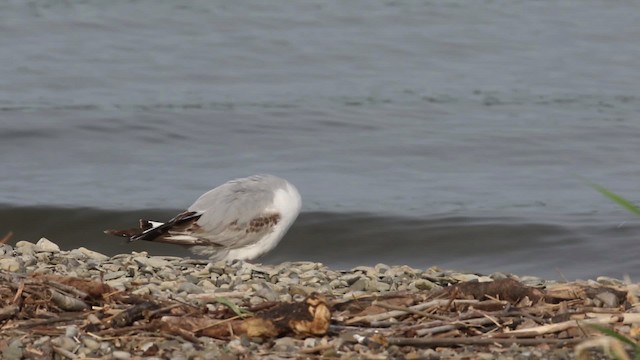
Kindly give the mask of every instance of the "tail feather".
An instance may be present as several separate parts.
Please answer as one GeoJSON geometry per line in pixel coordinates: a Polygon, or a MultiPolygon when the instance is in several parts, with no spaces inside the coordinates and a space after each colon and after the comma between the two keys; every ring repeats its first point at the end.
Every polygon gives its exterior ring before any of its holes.
{"type": "Polygon", "coordinates": [[[104,230],[104,233],[107,234],[121,237],[125,237],[130,238],[136,236],[137,236],[143,233],[143,230],[139,228],[129,228],[131,229],[118,230],[114,229],[110,229],[104,230]]]}
{"type": "Polygon", "coordinates": [[[134,228],[122,230],[105,230],[104,232],[111,235],[129,238],[129,242],[138,240],[151,241],[158,241],[171,242],[169,234],[170,231],[174,232],[178,232],[194,225],[195,222],[201,217],[202,213],[190,211],[187,211],[182,213],[165,223],[146,220],[141,219],[139,223],[139,228],[134,228]]]}

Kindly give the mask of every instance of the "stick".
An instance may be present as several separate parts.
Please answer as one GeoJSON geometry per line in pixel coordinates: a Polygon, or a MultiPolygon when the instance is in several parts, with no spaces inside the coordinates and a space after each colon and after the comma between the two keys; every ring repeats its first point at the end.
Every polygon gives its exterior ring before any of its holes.
{"type": "MultiPolygon", "coordinates": [[[[345,324],[351,324],[359,322],[367,322],[378,321],[388,319],[394,317],[401,316],[407,313],[406,308],[405,310],[395,310],[379,314],[375,314],[363,316],[355,317],[346,321],[345,324]]],[[[444,299],[437,299],[439,300],[434,300],[424,303],[415,305],[408,308],[407,309],[420,311],[429,308],[429,307],[446,305],[451,303],[460,304],[477,304],[480,302],[477,300],[454,300],[452,301],[444,299]]]]}
{"type": "Polygon", "coordinates": [[[378,306],[384,308],[388,310],[393,310],[404,311],[404,312],[422,316],[428,318],[445,321],[451,321],[447,317],[418,310],[403,306],[394,305],[383,302],[378,301],[374,301],[371,305],[378,306]]]}
{"type": "Polygon", "coordinates": [[[569,320],[564,322],[529,328],[520,329],[507,332],[503,334],[496,334],[496,336],[532,337],[544,334],[559,332],[565,330],[585,324],[608,324],[620,322],[624,324],[632,324],[640,322],[640,313],[607,314],[587,313],[590,318],[583,320],[569,320]]]}
{"type": "Polygon", "coordinates": [[[53,350],[60,355],[65,357],[69,359],[77,359],[78,357],[77,355],[63,348],[55,346],[52,346],[53,350]]]}
{"type": "Polygon", "coordinates": [[[477,326],[491,324],[495,322],[489,317],[481,317],[474,319],[468,320],[464,322],[455,322],[450,324],[423,329],[416,330],[416,336],[422,336],[463,328],[471,326],[477,326]]]}
{"type": "Polygon", "coordinates": [[[584,340],[579,338],[565,339],[531,339],[509,338],[460,338],[454,337],[452,338],[387,338],[389,345],[424,347],[446,347],[468,345],[488,345],[497,344],[508,345],[517,344],[527,346],[533,345],[548,344],[559,346],[571,345],[584,340]]]}
{"type": "Polygon", "coordinates": [[[5,244],[10,240],[13,235],[13,232],[11,231],[9,231],[5,236],[0,239],[0,244],[5,244]]]}
{"type": "Polygon", "coordinates": [[[334,344],[323,344],[325,345],[320,345],[313,347],[307,348],[303,348],[299,350],[299,353],[306,354],[311,354],[324,351],[325,350],[333,349],[334,348],[334,344]]]}
{"type": "Polygon", "coordinates": [[[203,301],[209,303],[214,303],[219,302],[219,298],[223,297],[230,298],[245,298],[248,294],[247,292],[239,291],[229,291],[231,292],[208,293],[194,294],[190,294],[186,297],[189,299],[195,299],[203,301]]]}
{"type": "Polygon", "coordinates": [[[0,309],[0,321],[3,321],[12,317],[16,314],[18,313],[19,309],[17,305],[13,304],[11,304],[0,309]]]}

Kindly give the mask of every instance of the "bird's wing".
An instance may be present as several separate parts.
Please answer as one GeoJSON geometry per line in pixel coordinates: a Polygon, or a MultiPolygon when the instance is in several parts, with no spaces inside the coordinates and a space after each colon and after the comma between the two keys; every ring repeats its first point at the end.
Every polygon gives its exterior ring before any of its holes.
{"type": "Polygon", "coordinates": [[[206,224],[200,226],[201,220],[196,223],[199,227],[191,234],[214,245],[230,249],[238,248],[253,244],[257,242],[265,236],[272,232],[274,228],[281,220],[281,215],[276,212],[265,212],[257,215],[247,222],[241,222],[236,219],[227,223],[226,226],[219,225],[213,230],[207,230],[206,224]]]}
{"type": "Polygon", "coordinates": [[[258,241],[273,230],[274,226],[281,222],[281,214],[274,206],[273,202],[275,189],[271,184],[262,182],[260,177],[252,177],[228,182],[204,194],[189,207],[189,211],[201,212],[201,216],[195,223],[198,229],[193,229],[195,235],[227,248],[237,248],[252,244],[258,241]]]}
{"type": "Polygon", "coordinates": [[[197,245],[218,247],[228,249],[243,247],[257,242],[273,230],[276,225],[281,221],[281,215],[273,206],[274,191],[278,188],[274,184],[264,180],[264,176],[255,176],[247,178],[230,181],[204,194],[199,198],[185,211],[164,224],[157,226],[151,226],[149,222],[141,220],[140,229],[130,229],[121,231],[107,230],[110,234],[128,237],[132,240],[141,240],[163,242],[189,246],[197,245]]]}

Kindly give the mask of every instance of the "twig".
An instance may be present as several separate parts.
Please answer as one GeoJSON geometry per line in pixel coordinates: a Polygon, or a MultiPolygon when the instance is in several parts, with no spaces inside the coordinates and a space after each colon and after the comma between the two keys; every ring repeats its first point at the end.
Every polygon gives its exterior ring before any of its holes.
{"type": "Polygon", "coordinates": [[[100,331],[95,335],[103,337],[106,335],[112,336],[122,334],[129,332],[136,333],[141,330],[146,330],[153,327],[158,325],[151,323],[146,323],[148,324],[137,325],[119,328],[111,328],[105,329],[100,331]]]}
{"type": "Polygon", "coordinates": [[[583,320],[576,319],[554,324],[545,325],[536,327],[519,329],[507,332],[503,334],[495,334],[497,336],[531,337],[551,333],[559,332],[570,328],[577,327],[581,324],[600,324],[621,323],[625,324],[640,323],[640,313],[605,314],[589,313],[585,315],[591,317],[583,320]]]}
{"type": "Polygon", "coordinates": [[[527,346],[533,345],[548,344],[559,346],[571,345],[583,340],[579,338],[565,339],[549,339],[543,338],[539,339],[503,338],[479,338],[473,337],[469,338],[459,337],[453,337],[449,338],[387,338],[389,345],[424,347],[447,347],[463,345],[486,345],[497,344],[508,345],[517,344],[527,346]]]}
{"type": "Polygon", "coordinates": [[[12,317],[19,312],[19,308],[16,304],[12,304],[1,308],[0,309],[0,321],[3,321],[12,317]]]}
{"type": "Polygon", "coordinates": [[[87,293],[78,289],[78,288],[60,283],[59,282],[47,279],[47,280],[42,281],[42,283],[48,285],[57,289],[63,292],[65,292],[73,295],[82,299],[84,299],[88,297],[87,293]]]}
{"type": "MultiPolygon", "coordinates": [[[[229,327],[231,322],[231,321],[236,320],[242,318],[239,316],[234,316],[226,319],[222,319],[213,323],[193,329],[193,333],[197,333],[209,328],[215,327],[225,323],[229,323],[229,327]]],[[[233,333],[232,329],[230,327],[231,331],[231,335],[233,333]]]]}
{"type": "Polygon", "coordinates": [[[182,306],[184,304],[176,303],[159,309],[148,312],[149,313],[145,316],[148,318],[151,318],[156,315],[167,311],[172,309],[178,307],[182,306]]]}
{"type": "Polygon", "coordinates": [[[493,319],[484,316],[482,317],[473,319],[462,322],[454,322],[450,324],[428,328],[424,329],[416,330],[416,336],[423,336],[431,334],[439,333],[457,329],[464,328],[472,326],[480,326],[494,323],[493,319]]]}
{"type": "Polygon", "coordinates": [[[445,321],[451,320],[447,317],[418,310],[409,307],[403,306],[394,305],[379,301],[373,301],[372,305],[384,308],[388,310],[393,310],[404,311],[404,312],[422,316],[428,318],[445,321]]]}
{"type": "MultiPolygon", "coordinates": [[[[404,310],[393,310],[388,312],[377,314],[362,316],[355,317],[350,319],[345,322],[347,324],[351,324],[361,322],[367,322],[378,321],[404,315],[407,313],[406,309],[404,310]]],[[[415,305],[407,308],[408,309],[420,311],[432,307],[437,306],[448,305],[452,303],[459,304],[476,304],[480,302],[477,300],[455,300],[451,301],[446,299],[439,299],[415,305]]]]}
{"type": "Polygon", "coordinates": [[[0,244],[5,244],[10,240],[13,235],[13,232],[11,231],[9,231],[5,236],[0,239],[0,244]]]}
{"type": "Polygon", "coordinates": [[[319,345],[314,347],[306,348],[302,348],[299,352],[299,353],[306,354],[311,354],[320,352],[326,350],[333,349],[335,345],[331,344],[322,344],[324,345],[319,345]]]}
{"type": "Polygon", "coordinates": [[[15,304],[18,304],[18,301],[19,299],[21,304],[22,300],[22,294],[24,290],[25,286],[25,282],[23,281],[21,281],[19,286],[18,287],[18,288],[12,302],[15,304]]]}
{"type": "Polygon", "coordinates": [[[80,311],[84,310],[89,309],[89,305],[83,301],[74,297],[69,296],[62,293],[54,289],[49,289],[50,294],[52,302],[61,309],[68,311],[80,311]]]}
{"type": "Polygon", "coordinates": [[[65,357],[69,359],[78,359],[78,356],[75,354],[63,348],[55,346],[52,346],[53,350],[60,355],[65,357]]]}
{"type": "Polygon", "coordinates": [[[44,325],[66,322],[75,321],[79,320],[77,314],[69,314],[58,317],[48,319],[44,319],[26,320],[15,325],[18,328],[26,327],[26,328],[44,325]]]}
{"type": "Polygon", "coordinates": [[[194,294],[190,294],[186,297],[189,299],[195,299],[200,300],[207,303],[214,303],[218,302],[220,297],[233,298],[243,298],[247,296],[247,292],[241,291],[229,291],[231,292],[208,293],[194,294]]]}

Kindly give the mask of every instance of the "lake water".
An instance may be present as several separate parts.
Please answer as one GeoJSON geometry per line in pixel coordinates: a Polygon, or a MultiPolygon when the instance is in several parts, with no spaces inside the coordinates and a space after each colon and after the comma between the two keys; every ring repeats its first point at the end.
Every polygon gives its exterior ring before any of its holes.
{"type": "Polygon", "coordinates": [[[315,260],[340,268],[382,262],[420,267],[437,266],[487,273],[499,271],[569,279],[603,275],[640,277],[640,221],[593,190],[585,181],[598,182],[634,201],[640,198],[640,47],[636,5],[631,2],[577,1],[372,1],[248,2],[192,1],[177,4],[159,1],[42,0],[0,2],[0,235],[14,231],[12,241],[48,238],[66,248],[82,245],[110,254],[146,250],[153,254],[175,254],[180,248],[128,243],[102,235],[102,229],[135,225],[138,217],[166,220],[192,203],[200,194],[231,178],[266,172],[285,177],[297,186],[303,197],[303,214],[277,249],[262,261],[315,260]]]}

